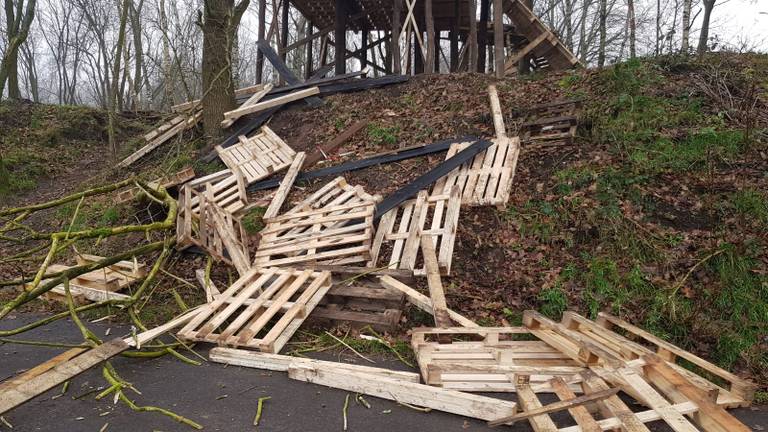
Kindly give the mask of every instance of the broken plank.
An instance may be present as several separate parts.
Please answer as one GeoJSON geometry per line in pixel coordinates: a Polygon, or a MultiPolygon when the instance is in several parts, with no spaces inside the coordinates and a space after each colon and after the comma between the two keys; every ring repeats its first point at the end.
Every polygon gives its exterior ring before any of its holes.
{"type": "MultiPolygon", "coordinates": [[[[420,293],[407,285],[388,275],[380,277],[381,284],[386,287],[396,289],[404,293],[409,302],[423,311],[430,313],[433,311],[432,302],[428,297],[420,293]]],[[[447,308],[447,313],[452,320],[458,324],[465,327],[479,327],[478,324],[447,308]]]]}
{"type": "Polygon", "coordinates": [[[305,161],[306,153],[302,152],[298,152],[295,156],[286,174],[281,181],[279,188],[275,193],[268,207],[263,216],[263,219],[273,218],[277,216],[294,183],[299,172],[305,161]]]}
{"type": "MultiPolygon", "coordinates": [[[[531,412],[538,409],[541,409],[542,405],[536,394],[531,388],[530,383],[517,383],[516,388],[517,392],[518,402],[525,411],[526,412],[531,412]]],[[[557,427],[548,415],[537,415],[529,418],[529,421],[534,432],[557,432],[557,427]]]]}
{"type": "MultiPolygon", "coordinates": [[[[272,89],[273,85],[269,83],[262,89],[249,97],[246,101],[241,104],[240,108],[248,107],[253,105],[257,103],[272,89]]],[[[221,123],[222,128],[228,128],[238,119],[245,114],[234,114],[230,116],[227,116],[228,113],[224,113],[225,119],[221,123]]]]}
{"type": "Polygon", "coordinates": [[[289,377],[293,379],[358,393],[365,394],[402,403],[412,404],[464,416],[486,420],[490,420],[504,416],[513,415],[516,411],[516,403],[487,397],[438,388],[422,384],[401,381],[397,379],[387,378],[367,373],[353,372],[346,370],[338,371],[335,367],[301,366],[290,365],[288,372],[289,377]]]}
{"type": "Polygon", "coordinates": [[[291,366],[310,365],[359,372],[411,382],[418,383],[420,378],[418,373],[390,370],[381,368],[326,361],[307,358],[230,348],[217,347],[212,349],[209,354],[210,360],[214,362],[239,366],[277,371],[287,372],[291,366]]]}
{"type": "MultiPolygon", "coordinates": [[[[603,430],[585,406],[574,406],[567,409],[576,422],[581,428],[581,432],[599,432],[603,430]]],[[[549,381],[555,394],[562,400],[574,399],[577,397],[562,377],[555,377],[549,381]]]]}
{"type": "Polygon", "coordinates": [[[437,327],[451,327],[451,321],[447,309],[446,300],[442,284],[434,243],[431,235],[427,234],[423,234],[420,241],[426,272],[432,307],[432,313],[437,327]]]}
{"type": "Polygon", "coordinates": [[[367,126],[369,122],[366,120],[355,122],[332,140],[320,147],[315,151],[308,155],[304,164],[307,167],[311,166],[321,160],[326,159],[328,154],[334,151],[345,142],[347,141],[359,131],[367,126]]]}
{"type": "Polygon", "coordinates": [[[319,94],[319,87],[312,87],[307,89],[301,90],[268,100],[243,107],[224,113],[225,119],[236,119],[245,115],[250,114],[286,104],[295,101],[303,99],[307,97],[319,94]]]}
{"type": "Polygon", "coordinates": [[[31,377],[27,380],[21,380],[20,376],[16,384],[3,389],[0,395],[0,415],[22,404],[52,388],[72,378],[90,368],[130,348],[122,339],[114,339],[58,364],[52,368],[36,376],[31,377]]]}
{"type": "MultiPolygon", "coordinates": [[[[266,40],[261,40],[257,42],[258,49],[270,62],[281,77],[290,85],[295,85],[303,82],[291,71],[266,40]]],[[[316,97],[311,97],[305,101],[309,106],[314,107],[319,106],[323,104],[322,100],[316,97]]]]}
{"type": "Polygon", "coordinates": [[[570,399],[562,400],[548,405],[526,410],[527,411],[488,422],[489,426],[493,427],[505,424],[513,424],[517,421],[537,416],[546,415],[552,413],[585,405],[586,404],[602,400],[606,398],[618,394],[619,388],[610,388],[570,399]]]}
{"type": "Polygon", "coordinates": [[[503,139],[507,137],[506,127],[504,123],[503,112],[500,103],[497,90],[495,85],[488,85],[488,91],[495,132],[498,139],[503,139]]]}
{"type": "MultiPolygon", "coordinates": [[[[621,423],[621,430],[624,432],[650,432],[649,430],[638,417],[622,400],[618,395],[613,395],[599,402],[598,405],[605,414],[609,413],[614,417],[619,419],[621,423]]],[[[590,391],[594,392],[608,389],[609,387],[604,380],[591,371],[586,371],[581,374],[583,380],[582,385],[585,391],[590,391]]]]}

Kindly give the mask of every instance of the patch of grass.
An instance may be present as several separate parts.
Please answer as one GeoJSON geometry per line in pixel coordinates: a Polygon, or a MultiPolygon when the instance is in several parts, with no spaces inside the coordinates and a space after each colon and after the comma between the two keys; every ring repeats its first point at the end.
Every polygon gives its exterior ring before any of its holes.
{"type": "Polygon", "coordinates": [[[265,225],[263,220],[263,216],[266,210],[266,207],[253,207],[242,219],[242,225],[248,235],[253,235],[259,232],[263,229],[265,225]]]}
{"type": "Polygon", "coordinates": [[[374,144],[379,145],[387,144],[388,145],[393,145],[397,143],[397,135],[399,131],[399,127],[395,126],[388,127],[375,123],[368,124],[368,135],[374,144]]]}
{"type": "Polygon", "coordinates": [[[736,214],[746,219],[751,219],[759,221],[763,223],[768,223],[768,197],[760,191],[750,188],[735,192],[730,198],[730,204],[736,214]]]}
{"type": "Polygon", "coordinates": [[[538,295],[537,299],[540,303],[538,310],[545,315],[553,319],[560,319],[563,312],[568,308],[568,299],[564,290],[560,287],[556,286],[542,290],[538,295]]]}
{"type": "Polygon", "coordinates": [[[684,172],[704,168],[718,162],[732,160],[741,153],[744,141],[742,132],[733,130],[717,131],[710,129],[706,129],[677,142],[669,139],[659,139],[649,144],[637,146],[630,148],[629,159],[635,172],[646,173],[654,175],[664,172],[684,172]]]}
{"type": "Polygon", "coordinates": [[[594,319],[604,306],[608,306],[615,312],[619,310],[624,302],[628,299],[628,294],[622,283],[617,264],[616,262],[608,258],[594,258],[588,264],[588,270],[582,276],[585,288],[583,294],[590,315],[594,319]]]}

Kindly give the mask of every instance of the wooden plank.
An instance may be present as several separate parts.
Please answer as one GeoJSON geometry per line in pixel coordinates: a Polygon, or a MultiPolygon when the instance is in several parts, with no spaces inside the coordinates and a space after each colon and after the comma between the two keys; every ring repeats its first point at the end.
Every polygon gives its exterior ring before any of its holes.
{"type": "Polygon", "coordinates": [[[317,365],[321,367],[360,372],[383,377],[387,377],[408,382],[418,383],[420,379],[419,374],[411,372],[397,371],[374,367],[327,361],[276,354],[229,348],[217,347],[210,350],[209,355],[210,360],[215,362],[245,367],[287,372],[291,366],[312,365],[317,365]]]}
{"type": "MultiPolygon", "coordinates": [[[[281,77],[290,85],[295,85],[303,82],[291,71],[266,40],[258,40],[257,45],[259,50],[270,62],[281,77]]],[[[324,103],[319,98],[313,97],[306,100],[306,102],[309,106],[314,107],[322,105],[324,103]]]]}
{"type": "Polygon", "coordinates": [[[493,427],[505,424],[511,425],[517,421],[534,417],[547,415],[556,412],[583,406],[583,405],[601,400],[617,394],[619,390],[618,388],[612,388],[568,399],[562,400],[548,405],[530,409],[528,408],[523,412],[510,416],[487,422],[489,426],[493,427]]]}
{"type": "Polygon", "coordinates": [[[328,154],[336,150],[336,149],[369,124],[368,120],[362,120],[354,123],[345,129],[341,134],[337,135],[334,139],[323,145],[313,152],[308,155],[304,164],[307,167],[311,166],[321,160],[326,159],[328,154]]]}
{"type": "MultiPolygon", "coordinates": [[[[592,416],[587,408],[583,406],[572,406],[568,411],[580,427],[582,432],[599,432],[603,430],[592,416]]],[[[575,399],[577,396],[569,387],[567,383],[560,377],[556,377],[549,381],[556,395],[562,400],[575,399]]]]}
{"type": "MultiPolygon", "coordinates": [[[[616,394],[599,402],[598,405],[604,407],[606,412],[611,413],[613,417],[618,418],[621,424],[621,428],[623,432],[649,432],[649,430],[622,400],[616,394]]],[[[586,371],[581,374],[583,379],[582,384],[585,390],[594,392],[609,389],[608,385],[599,377],[591,371],[586,371]]]]}
{"type": "MultiPolygon", "coordinates": [[[[528,383],[518,382],[516,386],[517,388],[517,392],[518,402],[525,412],[531,412],[542,408],[542,405],[538,398],[528,383]]],[[[548,415],[539,415],[528,418],[534,432],[557,432],[557,427],[548,415]]]]}
{"type": "MultiPolygon", "coordinates": [[[[597,420],[598,425],[602,431],[610,431],[619,429],[624,430],[622,422],[618,417],[610,417],[605,419],[597,420]]],[[[647,410],[634,413],[634,417],[642,423],[648,423],[661,420],[661,416],[654,410],[647,410]]],[[[691,401],[673,405],[671,406],[681,414],[686,415],[695,413],[698,409],[697,405],[691,401]]],[[[579,425],[559,428],[558,432],[587,432],[579,425]]]]}
{"type": "MultiPolygon", "coordinates": [[[[383,286],[399,290],[405,294],[408,301],[423,311],[430,313],[433,311],[432,302],[428,297],[420,293],[407,285],[388,275],[380,277],[380,281],[383,286]]],[[[465,327],[479,327],[478,324],[447,308],[447,312],[450,318],[456,323],[465,327]]]]}
{"type": "Polygon", "coordinates": [[[236,119],[245,115],[254,113],[275,107],[285,105],[285,104],[319,94],[320,92],[319,87],[312,87],[307,89],[301,90],[272,99],[236,109],[225,113],[224,115],[226,119],[236,119]]]}
{"type": "Polygon", "coordinates": [[[88,350],[85,348],[72,348],[52,358],[47,361],[32,368],[20,374],[0,383],[0,395],[4,395],[7,390],[22,384],[46,372],[62,363],[70,360],[88,350]]]}
{"type": "Polygon", "coordinates": [[[668,389],[671,394],[680,394],[680,403],[689,400],[695,403],[700,409],[692,415],[694,421],[706,432],[748,432],[752,430],[715,403],[709,395],[697,387],[667,364],[663,359],[656,355],[647,355],[642,358],[647,362],[644,368],[644,376],[654,385],[663,392],[668,389]]]}
{"type": "Polygon", "coordinates": [[[491,110],[496,136],[499,140],[507,137],[506,126],[505,128],[503,113],[500,103],[496,86],[494,85],[488,85],[488,92],[491,110]]]}
{"type": "Polygon", "coordinates": [[[35,376],[30,375],[30,379],[19,382],[15,385],[4,388],[0,397],[0,415],[14,408],[94,366],[124,351],[130,347],[121,339],[114,339],[60,363],[40,374],[35,376]]]}
{"type": "MultiPolygon", "coordinates": [[[[273,87],[272,83],[268,83],[260,90],[251,96],[244,102],[241,104],[240,108],[251,106],[255,104],[261,100],[273,87]]],[[[225,119],[221,123],[222,128],[228,128],[238,119],[243,115],[236,113],[229,116],[227,114],[231,112],[224,113],[225,119]]]]}
{"type": "Polygon", "coordinates": [[[626,386],[642,397],[642,401],[652,409],[659,413],[663,420],[676,432],[698,432],[698,429],[685,418],[685,417],[672,407],[670,403],[639,375],[634,371],[627,368],[622,368],[617,373],[626,386]]]}
{"type": "Polygon", "coordinates": [[[161,135],[138,150],[117,164],[117,166],[122,168],[127,167],[147,154],[174,136],[195,125],[200,119],[202,115],[202,112],[197,112],[186,120],[180,123],[161,135]]]}
{"type": "Polygon", "coordinates": [[[432,307],[432,313],[437,327],[451,327],[451,321],[447,309],[446,300],[441,280],[434,243],[431,235],[423,234],[420,241],[426,272],[432,307]]]}
{"type": "Polygon", "coordinates": [[[275,193],[268,207],[263,216],[264,219],[276,217],[289,193],[291,188],[297,177],[301,168],[305,162],[306,152],[300,152],[296,154],[294,159],[285,176],[284,176],[278,189],[275,193]]]}
{"type": "Polygon", "coordinates": [[[289,378],[353,392],[366,394],[384,399],[421,406],[446,412],[484,420],[490,420],[502,416],[511,415],[516,412],[516,403],[439,388],[426,385],[399,380],[366,373],[338,370],[333,366],[328,368],[315,366],[291,365],[288,372],[289,378]]]}

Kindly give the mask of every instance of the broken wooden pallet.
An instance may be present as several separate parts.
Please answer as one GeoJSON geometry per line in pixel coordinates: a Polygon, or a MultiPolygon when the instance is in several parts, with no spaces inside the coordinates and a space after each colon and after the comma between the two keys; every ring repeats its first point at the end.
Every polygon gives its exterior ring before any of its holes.
{"type": "Polygon", "coordinates": [[[269,269],[252,269],[211,302],[203,306],[199,313],[178,333],[179,337],[191,341],[204,341],[226,346],[254,348],[265,352],[278,353],[331,287],[330,273],[305,270],[271,268],[269,269]]]}
{"type": "MultiPolygon", "coordinates": [[[[180,190],[180,196],[185,193],[185,189],[190,190],[190,200],[187,201],[190,211],[195,214],[199,213],[200,207],[200,197],[205,195],[208,200],[229,213],[234,214],[242,210],[246,207],[247,203],[246,185],[245,180],[239,169],[233,170],[224,170],[196,179],[185,184],[180,190]]],[[[184,206],[179,205],[179,212],[186,208],[186,202],[184,206]]]]}
{"type": "Polygon", "coordinates": [[[348,184],[344,177],[339,176],[326,184],[314,193],[290,209],[284,214],[290,214],[310,211],[332,206],[346,206],[364,203],[375,203],[380,201],[381,197],[377,195],[371,195],[366,192],[362,186],[353,186],[348,184]]]}
{"type": "Polygon", "coordinates": [[[227,147],[217,146],[216,150],[220,158],[229,169],[234,171],[239,169],[248,185],[265,178],[275,172],[287,168],[297,153],[268,127],[264,126],[259,133],[250,137],[240,136],[237,144],[227,147]]]}
{"type": "Polygon", "coordinates": [[[430,235],[435,246],[440,273],[449,276],[450,271],[461,202],[461,190],[455,186],[446,194],[428,196],[426,191],[421,191],[414,200],[407,201],[382,216],[372,244],[370,267],[378,267],[380,260],[390,267],[411,270],[418,275],[426,275],[421,257],[420,244],[422,235],[430,235]]]}
{"type": "MultiPolygon", "coordinates": [[[[459,186],[462,194],[462,203],[470,206],[493,205],[500,207],[505,206],[509,199],[511,187],[513,181],[520,150],[520,141],[518,137],[510,138],[503,137],[494,139],[494,144],[435,183],[432,194],[437,196],[449,193],[453,186],[459,186]]],[[[453,144],[446,155],[446,160],[454,156],[459,152],[469,146],[470,143],[453,144]]]]}
{"type": "Polygon", "coordinates": [[[522,340],[515,340],[516,335],[530,336],[528,329],[519,327],[480,327],[462,328],[416,328],[412,330],[412,345],[425,383],[451,389],[474,392],[514,392],[517,375],[531,376],[531,380],[537,384],[543,383],[555,376],[572,376],[586,370],[568,357],[542,341],[522,340]],[[440,339],[448,336],[450,343],[440,343],[440,339]]]}
{"type": "Polygon", "coordinates": [[[198,109],[188,115],[181,115],[162,125],[144,136],[144,138],[147,144],[117,164],[117,167],[125,168],[129,166],[171,138],[190,128],[194,127],[198,123],[202,116],[202,111],[198,109]]]}
{"type": "MultiPolygon", "coordinates": [[[[647,362],[642,359],[648,356],[657,356],[664,359],[669,367],[701,391],[714,397],[718,405],[726,407],[749,406],[754,395],[755,385],[728,372],[671,344],[662,341],[657,338],[652,338],[653,342],[662,344],[649,347],[633,341],[597,323],[574,313],[566,313],[561,323],[555,322],[533,311],[525,311],[523,322],[535,336],[555,347],[582,365],[599,368],[643,367],[647,362]],[[694,359],[697,366],[717,375],[730,384],[728,389],[719,386],[705,378],[675,363],[677,357],[694,359]],[[667,352],[675,352],[671,357],[667,352]]],[[[612,318],[616,322],[622,322],[616,318],[612,318]]],[[[602,314],[606,320],[609,315],[602,314]]]]}
{"type": "Polygon", "coordinates": [[[250,263],[248,237],[242,225],[241,216],[224,210],[213,201],[209,199],[210,194],[199,192],[185,185],[182,189],[179,199],[179,209],[176,227],[177,231],[177,249],[183,249],[195,245],[207,251],[213,258],[235,266],[241,275],[250,270],[250,263]],[[197,201],[197,211],[192,211],[192,204],[197,201]]]}
{"type": "Polygon", "coordinates": [[[401,291],[383,286],[376,278],[359,278],[353,281],[347,281],[348,277],[334,277],[334,282],[331,288],[320,304],[312,313],[310,317],[312,320],[329,321],[334,324],[346,323],[358,328],[370,326],[376,331],[391,332],[395,330],[401,318],[405,296],[401,291]]]}

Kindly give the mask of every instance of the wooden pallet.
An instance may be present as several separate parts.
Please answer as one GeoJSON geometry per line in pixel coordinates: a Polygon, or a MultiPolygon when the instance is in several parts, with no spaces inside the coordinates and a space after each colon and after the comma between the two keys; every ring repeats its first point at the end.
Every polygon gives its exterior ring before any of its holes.
{"type": "Polygon", "coordinates": [[[541,384],[555,376],[572,376],[586,370],[567,356],[541,341],[525,340],[514,340],[521,335],[530,336],[528,329],[519,327],[480,327],[462,328],[417,328],[412,330],[412,347],[416,356],[424,382],[428,384],[461,391],[480,392],[516,392],[516,377],[520,375],[531,376],[534,383],[541,384]],[[440,343],[441,338],[448,336],[450,343],[440,343]]]}
{"type": "MultiPolygon", "coordinates": [[[[121,261],[112,265],[80,275],[71,279],[69,283],[70,292],[73,298],[74,303],[79,305],[91,302],[98,302],[108,300],[127,300],[130,296],[119,293],[147,275],[147,266],[142,263],[127,261],[121,261]]],[[[66,291],[63,284],[55,287],[43,295],[50,300],[66,302],[66,291]]],[[[77,257],[77,265],[84,265],[103,260],[104,257],[80,253],[77,257]]],[[[48,273],[64,271],[72,267],[67,265],[55,264],[50,264],[47,269],[48,273]]],[[[45,279],[40,283],[46,283],[45,279]]],[[[30,288],[28,284],[25,288],[30,288]]]]}
{"type": "MultiPolygon", "coordinates": [[[[182,184],[194,178],[195,174],[193,167],[189,167],[177,172],[157,179],[146,184],[151,188],[156,189],[161,186],[166,189],[182,184]]],[[[119,192],[116,199],[117,204],[121,204],[132,200],[141,193],[140,189],[137,187],[133,187],[126,190],[119,192]]]]}
{"type": "Polygon", "coordinates": [[[241,216],[229,212],[221,208],[213,201],[208,198],[210,194],[202,193],[185,186],[179,196],[178,216],[176,225],[177,231],[177,248],[181,250],[190,246],[195,245],[207,251],[213,258],[234,266],[241,275],[250,269],[248,237],[242,225],[241,216]],[[197,202],[197,211],[192,210],[192,202],[197,202]]]}
{"type": "Polygon", "coordinates": [[[377,279],[365,279],[346,282],[347,277],[336,278],[331,288],[320,304],[312,313],[310,317],[314,320],[325,321],[335,324],[345,323],[357,328],[370,326],[377,331],[392,332],[397,328],[401,317],[405,299],[405,295],[398,290],[382,286],[377,279]]]}
{"type": "Polygon", "coordinates": [[[601,324],[587,319],[575,313],[567,312],[561,323],[554,322],[533,311],[525,311],[523,322],[534,335],[566,354],[579,364],[597,368],[608,368],[643,367],[648,363],[645,359],[653,356],[663,359],[668,367],[692,385],[713,398],[718,405],[730,408],[748,406],[752,401],[756,387],[753,383],[740,378],[694,355],[623,322],[619,319],[603,313],[601,324]],[[698,367],[728,382],[729,388],[724,388],[693,372],[675,363],[678,358],[689,359],[698,367]],[[628,332],[642,337],[645,345],[631,340],[608,328],[611,322],[628,332]]]}
{"type": "Polygon", "coordinates": [[[260,232],[261,240],[255,255],[254,266],[265,267],[316,263],[337,265],[362,262],[367,262],[370,258],[371,241],[373,233],[373,216],[375,209],[375,203],[371,201],[363,201],[351,204],[326,206],[320,209],[288,213],[268,220],[264,229],[260,232]]]}
{"type": "Polygon", "coordinates": [[[247,198],[245,178],[238,169],[232,170],[227,169],[205,176],[186,183],[180,191],[180,195],[184,193],[185,188],[194,191],[189,202],[193,213],[199,213],[200,196],[204,194],[208,200],[214,202],[214,204],[229,213],[234,214],[244,209],[248,203],[247,198]]]}
{"type": "Polygon", "coordinates": [[[332,206],[345,206],[363,203],[375,203],[381,201],[380,195],[371,195],[366,192],[362,186],[355,186],[349,185],[343,177],[339,176],[323,186],[317,191],[290,209],[284,214],[290,214],[302,212],[306,212],[332,206]]]}
{"type": "MultiPolygon", "coordinates": [[[[438,196],[448,194],[454,185],[460,186],[462,196],[462,204],[473,206],[492,205],[499,207],[505,206],[509,199],[511,186],[513,181],[520,150],[520,140],[516,137],[512,138],[502,137],[493,140],[493,145],[436,182],[432,190],[432,194],[438,196]]],[[[469,143],[459,143],[451,146],[445,158],[450,159],[459,152],[469,146],[469,143]]]]}
{"type": "Polygon", "coordinates": [[[116,167],[127,167],[143,157],[159,146],[173,137],[188,129],[193,127],[198,123],[202,116],[202,110],[196,109],[188,115],[184,114],[178,116],[160,126],[154,130],[146,134],[144,138],[147,144],[120,162],[116,167]]]}
{"type": "Polygon", "coordinates": [[[268,127],[264,126],[258,134],[250,137],[240,136],[238,143],[228,147],[217,146],[216,150],[220,158],[229,169],[235,171],[239,169],[248,185],[267,177],[273,173],[287,168],[292,162],[296,152],[268,127]]]}
{"type": "Polygon", "coordinates": [[[461,192],[459,187],[455,187],[447,194],[428,196],[426,191],[421,191],[414,200],[410,200],[389,211],[382,216],[373,242],[371,259],[369,266],[378,268],[380,261],[392,268],[412,270],[416,275],[426,275],[422,260],[417,259],[421,256],[420,245],[422,235],[430,235],[435,243],[440,274],[449,276],[461,202],[461,192]]]}
{"type": "Polygon", "coordinates": [[[212,302],[205,305],[200,311],[178,334],[181,338],[191,341],[202,341],[227,346],[254,348],[266,352],[275,353],[279,352],[331,287],[330,272],[315,272],[311,270],[304,270],[269,268],[271,269],[252,269],[239,279],[212,302]]]}

